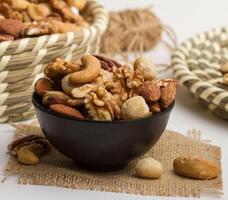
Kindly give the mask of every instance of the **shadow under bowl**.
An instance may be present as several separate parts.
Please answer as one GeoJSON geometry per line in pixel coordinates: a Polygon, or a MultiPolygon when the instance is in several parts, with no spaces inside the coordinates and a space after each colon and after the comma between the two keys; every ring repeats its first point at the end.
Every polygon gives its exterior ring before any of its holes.
{"type": "Polygon", "coordinates": [[[158,140],[164,131],[167,125],[170,113],[174,106],[175,102],[166,110],[158,114],[146,118],[129,121],[99,121],[79,120],[53,112],[43,106],[42,105],[42,98],[34,92],[32,99],[40,126],[44,134],[53,146],[64,155],[74,160],[77,165],[83,168],[100,171],[108,171],[120,169],[127,165],[127,163],[147,152],[158,140]]]}

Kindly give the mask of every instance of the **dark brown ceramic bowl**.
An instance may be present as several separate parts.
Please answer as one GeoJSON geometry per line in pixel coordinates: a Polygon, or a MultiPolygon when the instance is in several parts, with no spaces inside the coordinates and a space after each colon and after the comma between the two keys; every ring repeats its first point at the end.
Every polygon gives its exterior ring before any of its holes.
{"type": "Polygon", "coordinates": [[[34,105],[36,110],[38,120],[45,135],[52,145],[60,152],[64,155],[72,159],[81,167],[94,170],[105,171],[116,170],[122,168],[130,161],[147,152],[158,140],[164,131],[166,127],[171,111],[174,107],[174,103],[168,109],[161,113],[147,118],[130,121],[113,121],[109,122],[99,121],[78,120],[56,113],[54,113],[42,106],[40,96],[34,93],[32,99],[34,105]]]}

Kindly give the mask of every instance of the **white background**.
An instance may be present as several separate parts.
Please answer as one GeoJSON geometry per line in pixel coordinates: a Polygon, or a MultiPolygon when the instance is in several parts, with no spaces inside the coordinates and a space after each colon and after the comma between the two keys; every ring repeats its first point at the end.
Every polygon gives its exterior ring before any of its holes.
{"type": "MultiPolygon", "coordinates": [[[[181,42],[186,39],[199,32],[205,31],[218,26],[225,26],[228,22],[228,0],[152,0],[100,0],[109,10],[116,10],[128,8],[144,7],[150,5],[154,5],[154,10],[164,23],[173,27],[177,34],[179,42],[181,42]]],[[[224,192],[225,194],[222,199],[228,199],[228,141],[228,126],[227,122],[217,118],[199,106],[186,89],[179,88],[176,102],[176,106],[174,110],[168,125],[169,129],[186,134],[188,130],[195,128],[201,130],[203,134],[203,138],[212,140],[212,143],[222,147],[223,155],[222,163],[223,169],[224,192]]],[[[150,197],[109,193],[83,191],[52,187],[30,186],[25,186],[17,185],[15,178],[10,178],[6,183],[2,184],[0,182],[0,200],[38,200],[36,199],[49,200],[53,199],[56,200],[65,199],[69,200],[74,199],[87,200],[91,199],[108,200],[118,200],[116,199],[127,200],[168,199],[184,199],[182,198],[150,197]]],[[[4,167],[8,158],[6,154],[6,147],[12,138],[14,131],[14,129],[8,125],[0,125],[0,178],[2,178],[4,167]]],[[[169,57],[164,48],[161,46],[154,51],[147,54],[150,57],[157,63],[169,62],[169,57]]],[[[216,199],[216,197],[212,194],[203,194],[202,199],[216,199]]]]}

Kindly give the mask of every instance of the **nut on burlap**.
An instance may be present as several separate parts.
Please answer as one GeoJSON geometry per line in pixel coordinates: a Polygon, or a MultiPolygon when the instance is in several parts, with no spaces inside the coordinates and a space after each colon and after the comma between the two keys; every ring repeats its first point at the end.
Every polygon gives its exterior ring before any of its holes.
{"type": "MultiPolygon", "coordinates": [[[[202,181],[184,178],[175,174],[173,171],[173,160],[180,155],[190,155],[201,156],[207,159],[217,162],[221,168],[221,148],[205,143],[198,138],[194,138],[186,137],[178,133],[167,130],[155,146],[145,155],[142,157],[152,157],[157,160],[159,160],[164,167],[164,172],[161,178],[157,180],[149,180],[140,179],[134,176],[135,168],[138,158],[132,162],[123,170],[116,172],[101,173],[97,172],[88,172],[81,169],[77,169],[73,161],[65,157],[61,154],[54,150],[46,156],[42,157],[39,164],[35,166],[28,167],[20,165],[14,157],[11,156],[6,167],[6,176],[18,176],[18,180],[19,184],[24,184],[53,186],[87,190],[96,190],[101,191],[146,195],[167,196],[200,197],[201,193],[208,191],[214,192],[214,194],[220,195],[223,186],[221,173],[218,178],[207,181],[202,181]]],[[[16,138],[31,134],[42,135],[41,129],[38,127],[23,125],[18,125],[16,132],[16,138]]]]}

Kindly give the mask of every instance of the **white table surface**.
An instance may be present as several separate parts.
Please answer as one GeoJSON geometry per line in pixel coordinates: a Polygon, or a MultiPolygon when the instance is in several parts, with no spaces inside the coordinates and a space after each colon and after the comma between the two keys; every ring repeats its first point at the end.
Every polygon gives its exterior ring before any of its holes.
{"type": "MultiPolygon", "coordinates": [[[[100,0],[109,10],[116,10],[128,8],[144,7],[150,5],[154,5],[154,9],[164,23],[168,24],[174,28],[178,36],[180,42],[199,32],[208,30],[214,27],[227,25],[228,21],[228,1],[226,0],[173,0],[169,1],[165,0],[107,0],[100,0]]],[[[199,106],[186,89],[179,88],[176,102],[176,106],[170,119],[168,126],[169,129],[186,134],[188,130],[195,128],[201,130],[203,134],[203,138],[212,140],[212,143],[222,147],[222,163],[223,169],[224,195],[221,199],[228,200],[228,170],[226,170],[228,167],[228,123],[214,116],[199,106]]],[[[0,199],[3,200],[38,200],[36,199],[49,200],[53,199],[56,200],[65,199],[69,200],[74,199],[87,200],[91,199],[108,200],[118,200],[116,199],[127,200],[166,199],[184,199],[182,198],[150,197],[122,194],[85,191],[53,187],[33,186],[24,186],[16,184],[16,178],[10,178],[7,182],[3,184],[0,183],[0,199]]],[[[6,148],[13,136],[14,132],[14,128],[6,124],[0,126],[0,178],[2,178],[4,167],[8,158],[6,154],[6,148]]],[[[169,62],[169,56],[161,44],[156,50],[147,54],[150,57],[157,63],[169,62]]],[[[216,199],[217,197],[212,194],[203,194],[202,199],[216,199]]]]}

